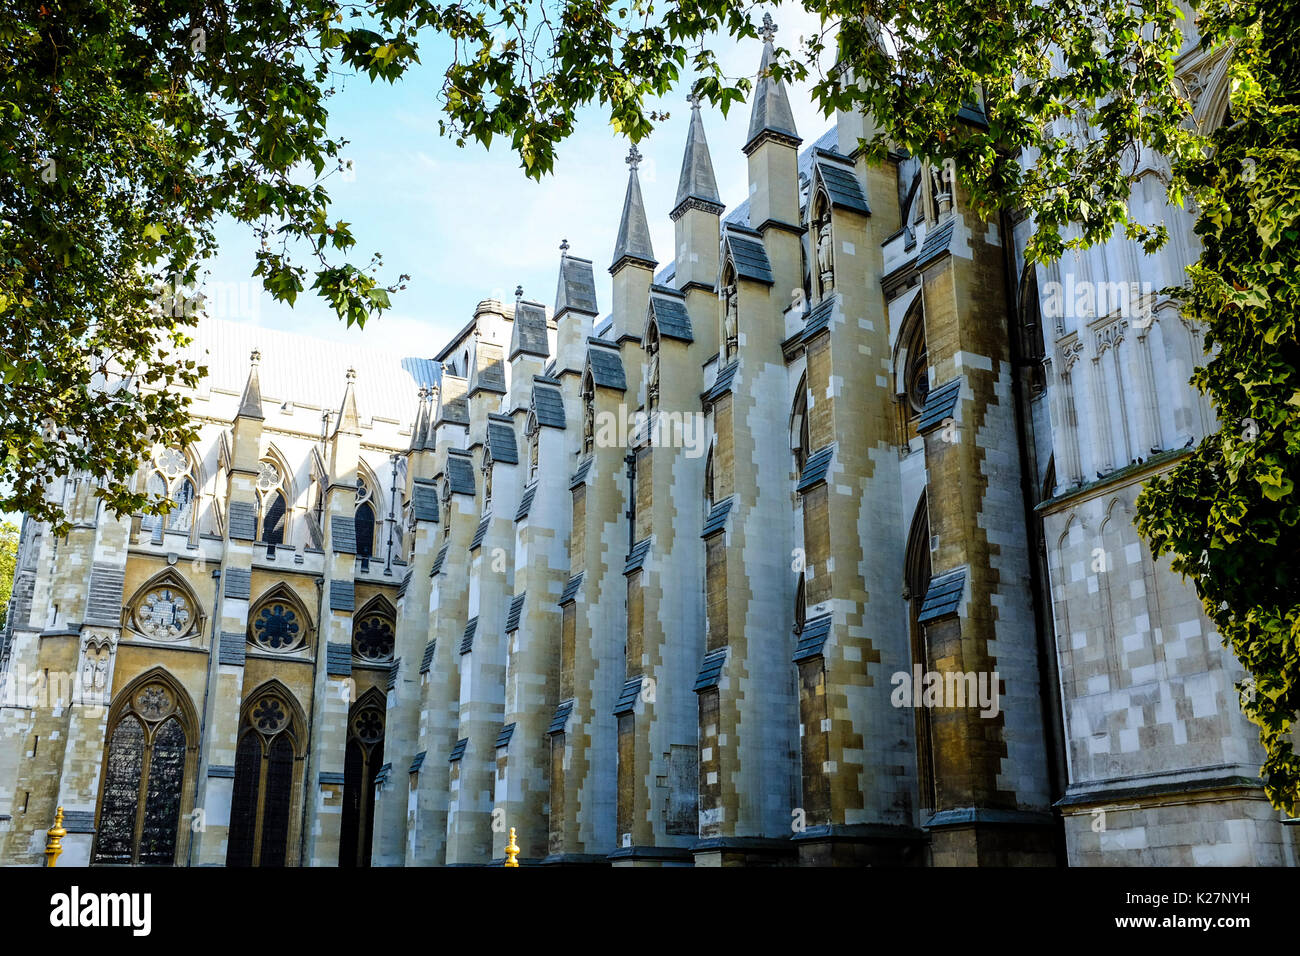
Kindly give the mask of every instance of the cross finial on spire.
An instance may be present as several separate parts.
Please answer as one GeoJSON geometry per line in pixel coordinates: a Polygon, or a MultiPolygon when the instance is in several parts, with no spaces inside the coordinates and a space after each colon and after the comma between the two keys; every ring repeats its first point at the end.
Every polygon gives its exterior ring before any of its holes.
{"type": "Polygon", "coordinates": [[[777,29],[770,13],[765,13],[762,22],[763,26],[760,32],[760,36],[768,43],[773,42],[777,29]]]}
{"type": "Polygon", "coordinates": [[[422,403],[427,397],[429,393],[427,388],[425,386],[421,386],[418,390],[418,397],[422,403]]]}
{"type": "Polygon", "coordinates": [[[693,91],[687,98],[687,100],[693,110],[699,110],[701,102],[701,97],[696,94],[693,91]]]}
{"type": "Polygon", "coordinates": [[[636,144],[632,144],[630,148],[629,153],[625,160],[633,172],[638,169],[643,157],[637,148],[636,144]]]}
{"type": "Polygon", "coordinates": [[[348,382],[353,382],[356,378],[356,370],[352,367],[348,367],[346,374],[346,378],[348,382]]]}
{"type": "Polygon", "coordinates": [[[563,238],[559,248],[562,253],[567,253],[570,246],[567,240],[563,238]]]}
{"type": "Polygon", "coordinates": [[[254,348],[250,354],[250,361],[254,366],[260,363],[261,356],[260,349],[254,348]]]}
{"type": "Polygon", "coordinates": [[[522,284],[516,286],[515,293],[516,301],[518,302],[522,299],[523,291],[522,284]]]}

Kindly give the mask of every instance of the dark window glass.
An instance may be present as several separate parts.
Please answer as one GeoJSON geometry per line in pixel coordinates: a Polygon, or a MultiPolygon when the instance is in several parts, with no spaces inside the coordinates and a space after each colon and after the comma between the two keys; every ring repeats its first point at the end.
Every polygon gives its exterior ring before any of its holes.
{"type": "Polygon", "coordinates": [[[228,842],[227,866],[252,866],[253,844],[261,766],[262,749],[260,737],[255,732],[246,732],[240,740],[237,750],[228,842]]]}
{"type": "Polygon", "coordinates": [[[270,746],[267,771],[260,858],[259,866],[285,866],[286,858],[294,766],[293,744],[288,734],[283,733],[276,736],[270,746]]]}
{"type": "Polygon", "coordinates": [[[114,731],[110,742],[95,858],[95,863],[114,863],[127,864],[132,863],[135,826],[139,796],[139,787],[143,765],[145,736],[143,727],[137,718],[128,714],[120,720],[114,731]]]}
{"type": "Polygon", "coordinates": [[[283,544],[284,534],[284,522],[286,509],[285,500],[282,493],[276,492],[270,500],[263,517],[262,536],[261,541],[268,544],[279,545],[283,544]]]}
{"type": "Polygon", "coordinates": [[[156,732],[153,744],[143,825],[140,842],[139,863],[147,865],[173,865],[175,860],[186,752],[186,737],[178,720],[171,718],[156,732]]]}
{"type": "Polygon", "coordinates": [[[359,557],[371,557],[373,553],[373,546],[375,526],[375,518],[372,506],[368,503],[364,503],[356,509],[354,521],[356,542],[356,552],[359,557]]]}
{"type": "Polygon", "coordinates": [[[355,738],[350,737],[346,746],[343,814],[341,824],[339,862],[340,867],[357,867],[358,835],[361,813],[362,775],[364,771],[364,752],[355,738]]]}
{"type": "Polygon", "coordinates": [[[167,517],[167,527],[171,530],[187,532],[191,529],[193,519],[195,502],[195,486],[187,476],[176,487],[174,497],[175,505],[167,517]]]}

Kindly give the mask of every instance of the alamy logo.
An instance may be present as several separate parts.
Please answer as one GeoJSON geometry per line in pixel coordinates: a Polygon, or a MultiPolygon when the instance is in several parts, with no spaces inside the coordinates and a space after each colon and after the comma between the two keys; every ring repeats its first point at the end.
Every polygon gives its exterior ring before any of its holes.
{"type": "Polygon", "coordinates": [[[50,924],[54,927],[68,928],[89,927],[130,927],[134,936],[148,936],[151,931],[151,893],[80,893],[78,886],[73,885],[68,893],[56,893],[51,898],[50,924]]]}
{"type": "Polygon", "coordinates": [[[894,673],[891,679],[894,689],[891,694],[891,703],[896,707],[980,707],[980,717],[991,718],[999,714],[999,676],[997,672],[944,672],[930,671],[923,673],[920,665],[914,665],[912,673],[901,671],[894,673]]]}

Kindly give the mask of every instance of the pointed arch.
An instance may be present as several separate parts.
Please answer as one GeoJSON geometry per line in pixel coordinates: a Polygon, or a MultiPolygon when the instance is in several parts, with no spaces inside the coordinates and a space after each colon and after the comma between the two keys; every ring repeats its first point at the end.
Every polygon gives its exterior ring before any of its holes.
{"type": "Polygon", "coordinates": [[[123,626],[136,634],[153,640],[184,641],[200,636],[206,619],[201,601],[191,586],[173,567],[167,567],[150,578],[139,587],[125,604],[123,610],[123,626]]]}
{"type": "Polygon", "coordinates": [[[307,739],[305,714],[293,693],[279,680],[271,677],[247,695],[241,708],[226,863],[230,866],[282,866],[295,861],[299,842],[307,739]]]}
{"type": "Polygon", "coordinates": [[[800,377],[792,402],[788,425],[790,446],[794,459],[796,479],[802,473],[804,465],[811,452],[810,439],[810,428],[808,420],[807,375],[806,370],[800,377]]]}
{"type": "Polygon", "coordinates": [[[134,678],[115,697],[108,714],[92,862],[98,864],[177,865],[188,849],[188,827],[183,825],[194,802],[195,771],[198,757],[198,716],[190,696],[178,679],[163,667],[156,666],[134,678]]]}
{"type": "Polygon", "coordinates": [[[896,340],[894,354],[894,391],[908,418],[919,416],[929,391],[928,352],[923,301],[923,296],[919,291],[907,309],[896,340]]]}
{"type": "Polygon", "coordinates": [[[396,610],[383,594],[376,594],[353,617],[354,626],[352,642],[353,657],[365,663],[388,663],[392,661],[395,647],[396,610]]]}
{"type": "Polygon", "coordinates": [[[340,835],[339,866],[344,867],[369,867],[371,862],[376,777],[383,763],[386,725],[386,696],[373,686],[353,704],[349,711],[344,776],[344,801],[340,835]]]}
{"type": "Polygon", "coordinates": [[[248,642],[263,650],[279,653],[286,653],[313,647],[314,626],[306,604],[287,584],[281,582],[271,587],[250,604],[247,635],[248,642]]]}
{"type": "MultiPolygon", "coordinates": [[[[927,493],[922,492],[910,525],[905,554],[904,575],[905,588],[904,592],[908,605],[909,632],[913,669],[919,667],[923,674],[931,670],[926,631],[919,618],[932,575],[927,493]]],[[[930,709],[918,706],[915,710],[915,731],[919,806],[923,809],[933,809],[936,805],[936,798],[930,709]]]]}
{"type": "Polygon", "coordinates": [[[196,530],[197,506],[203,479],[202,460],[191,445],[178,448],[159,445],[154,447],[149,462],[142,465],[137,480],[140,488],[155,500],[171,500],[173,507],[165,516],[141,515],[140,528],[160,536],[164,530],[193,534],[196,530]]]}

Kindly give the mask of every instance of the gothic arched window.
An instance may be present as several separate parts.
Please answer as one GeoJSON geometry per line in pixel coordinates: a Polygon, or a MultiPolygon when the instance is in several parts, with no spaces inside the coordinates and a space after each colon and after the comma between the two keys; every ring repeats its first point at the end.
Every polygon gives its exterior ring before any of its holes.
{"type": "Polygon", "coordinates": [[[796,477],[800,474],[811,451],[807,398],[807,383],[805,375],[800,381],[794,399],[790,421],[790,445],[794,456],[796,477]]]}
{"type": "Polygon", "coordinates": [[[197,495],[197,485],[193,463],[184,452],[175,448],[163,447],[155,450],[145,482],[145,492],[153,500],[170,500],[174,505],[165,517],[146,515],[142,517],[141,528],[145,530],[165,529],[173,531],[188,532],[193,528],[197,495]]]}
{"type": "Polygon", "coordinates": [[[249,615],[248,640],[262,650],[282,653],[299,650],[306,644],[310,631],[310,623],[301,604],[285,586],[279,586],[257,601],[249,615]]]}
{"type": "Polygon", "coordinates": [[[373,503],[373,495],[370,485],[363,476],[358,475],[356,490],[356,505],[354,513],[354,529],[356,541],[356,555],[362,559],[362,569],[368,568],[369,558],[373,556],[376,519],[373,503]]]}
{"type": "Polygon", "coordinates": [[[369,867],[371,861],[375,781],[377,773],[383,762],[386,701],[377,689],[372,689],[352,707],[349,716],[344,775],[344,803],[340,837],[339,866],[369,867]]]}
{"type": "Polygon", "coordinates": [[[186,784],[191,784],[196,744],[193,709],[183,690],[166,674],[157,670],[131,683],[110,711],[98,822],[92,863],[101,864],[175,865],[180,845],[183,807],[192,799],[186,784]]]}
{"type": "Polygon", "coordinates": [[[353,652],[356,657],[365,662],[379,663],[392,661],[395,642],[395,611],[380,597],[376,597],[363,608],[354,618],[353,652]]]}
{"type": "Polygon", "coordinates": [[[181,640],[198,634],[201,609],[191,590],[175,572],[169,569],[147,582],[128,604],[130,611],[129,621],[132,628],[140,634],[153,639],[170,641],[181,640]]]}
{"type": "Polygon", "coordinates": [[[280,467],[272,460],[264,459],[259,463],[256,484],[258,503],[258,535],[257,540],[268,545],[268,553],[274,554],[274,546],[285,544],[288,500],[285,491],[285,480],[280,467]]]}
{"type": "MultiPolygon", "coordinates": [[[[905,557],[904,580],[904,596],[909,608],[909,633],[914,667],[919,666],[923,674],[931,671],[925,629],[918,619],[931,579],[931,544],[927,502],[923,493],[912,520],[905,557]]],[[[919,806],[924,809],[934,809],[936,802],[929,708],[923,707],[915,708],[919,799],[919,806]]]]}
{"type": "Polygon", "coordinates": [[[298,805],[303,747],[303,721],[296,703],[283,685],[274,680],[253,694],[244,708],[235,758],[235,772],[226,863],[230,866],[284,866],[290,857],[292,843],[296,843],[294,807],[298,805]]]}

